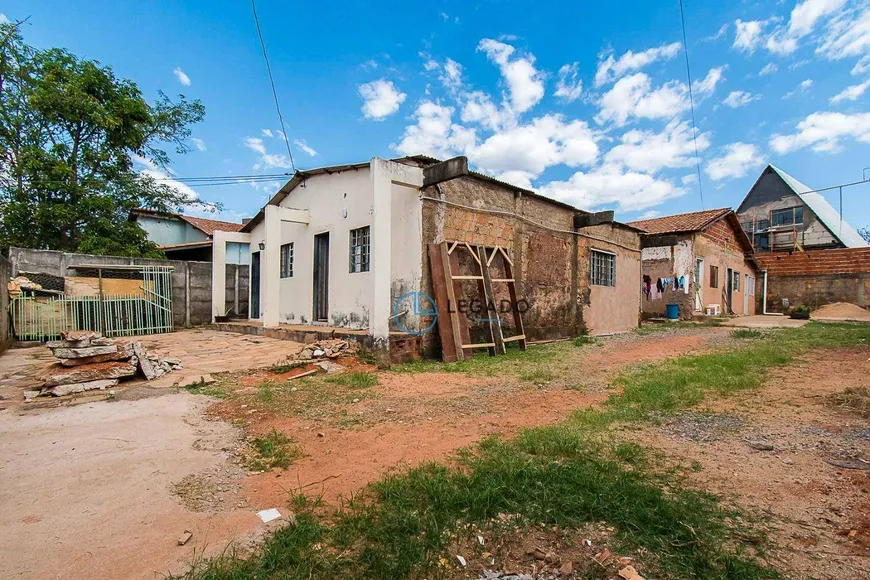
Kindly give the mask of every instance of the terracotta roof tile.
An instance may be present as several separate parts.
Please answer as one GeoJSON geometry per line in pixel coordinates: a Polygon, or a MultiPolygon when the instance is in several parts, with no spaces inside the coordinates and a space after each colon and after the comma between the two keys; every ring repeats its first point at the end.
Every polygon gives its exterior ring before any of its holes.
{"type": "Polygon", "coordinates": [[[645,231],[650,234],[663,234],[696,232],[704,229],[713,222],[729,213],[731,208],[721,208],[697,212],[679,214],[658,218],[628,222],[628,225],[645,231]]]}
{"type": "Polygon", "coordinates": [[[181,219],[187,222],[194,227],[202,231],[207,235],[211,236],[215,230],[237,232],[242,229],[243,224],[196,217],[179,214],[175,214],[181,219]]]}

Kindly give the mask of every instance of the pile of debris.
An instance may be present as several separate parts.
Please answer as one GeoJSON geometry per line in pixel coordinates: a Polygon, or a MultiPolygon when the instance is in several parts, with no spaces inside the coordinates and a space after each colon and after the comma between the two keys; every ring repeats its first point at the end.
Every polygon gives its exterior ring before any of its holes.
{"type": "Polygon", "coordinates": [[[154,353],[148,354],[140,342],[117,343],[111,338],[104,337],[99,333],[91,331],[69,331],[61,333],[60,341],[50,341],[46,344],[60,363],[52,367],[42,378],[44,382],[39,391],[24,391],[25,399],[32,399],[38,396],[60,396],[116,386],[120,380],[135,377],[139,371],[148,381],[183,367],[179,359],[163,358],[154,353]]]}
{"type": "Polygon", "coordinates": [[[300,353],[297,354],[292,358],[298,361],[306,361],[324,358],[328,358],[332,359],[347,355],[355,355],[358,350],[358,344],[339,339],[331,339],[319,341],[306,345],[300,353]]]}

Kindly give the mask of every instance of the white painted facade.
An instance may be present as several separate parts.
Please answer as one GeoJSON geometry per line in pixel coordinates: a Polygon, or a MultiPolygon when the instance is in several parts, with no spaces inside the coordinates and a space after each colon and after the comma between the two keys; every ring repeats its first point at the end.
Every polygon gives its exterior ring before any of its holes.
{"type": "MultiPolygon", "coordinates": [[[[420,195],[424,173],[420,167],[374,158],[369,164],[321,173],[314,172],[293,188],[275,205],[265,206],[262,220],[242,236],[250,240],[251,262],[255,253],[260,252],[259,318],[267,328],[283,324],[326,324],[330,326],[369,331],[376,344],[387,341],[395,302],[404,293],[419,290],[423,273],[422,236],[422,201],[420,195]],[[329,233],[328,288],[328,321],[314,321],[314,239],[317,234],[329,233]],[[367,225],[370,229],[369,246],[369,270],[365,272],[350,272],[350,231],[367,225]],[[293,243],[292,276],[281,278],[280,247],[293,243]]],[[[412,314],[402,324],[408,329],[416,324],[412,314]]],[[[219,243],[243,241],[222,236],[219,243]]],[[[223,271],[215,252],[215,271],[223,271]]],[[[257,297],[251,296],[253,305],[257,297]]]]}

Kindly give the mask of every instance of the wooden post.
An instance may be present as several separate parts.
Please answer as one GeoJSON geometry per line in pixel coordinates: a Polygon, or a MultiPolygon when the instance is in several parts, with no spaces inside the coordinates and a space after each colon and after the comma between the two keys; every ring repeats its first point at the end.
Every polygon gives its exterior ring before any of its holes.
{"type": "Polygon", "coordinates": [[[190,263],[187,261],[185,261],[185,316],[184,318],[186,327],[191,325],[190,291],[190,263]]]}
{"type": "MultiPolygon", "coordinates": [[[[484,300],[487,306],[492,302],[494,305],[495,299],[489,267],[489,260],[485,246],[478,246],[478,254],[480,261],[480,266],[483,279],[480,284],[484,300]]],[[[503,354],[506,352],[500,316],[500,312],[490,313],[487,309],[487,324],[490,334],[490,339],[496,346],[490,349],[490,354],[503,354]],[[496,322],[491,321],[493,314],[496,318],[496,322]]],[[[499,250],[493,249],[494,253],[499,250]]]]}

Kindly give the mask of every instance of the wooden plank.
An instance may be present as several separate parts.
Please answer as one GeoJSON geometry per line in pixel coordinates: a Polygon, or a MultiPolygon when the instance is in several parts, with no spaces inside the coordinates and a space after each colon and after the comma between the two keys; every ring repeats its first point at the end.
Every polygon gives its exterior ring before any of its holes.
{"type": "Polygon", "coordinates": [[[500,282],[504,283],[511,282],[515,282],[515,279],[511,278],[495,278],[490,281],[495,282],[500,282]]]}
{"type": "MultiPolygon", "coordinates": [[[[517,339],[518,346],[522,350],[526,350],[526,343],[524,327],[521,313],[518,308],[518,299],[515,282],[508,282],[509,297],[511,302],[514,325],[517,335],[524,337],[517,339]]],[[[512,262],[505,251],[500,248],[504,261],[504,268],[506,277],[510,279],[514,278],[512,270],[512,262]]]]}
{"type": "Polygon", "coordinates": [[[455,275],[451,277],[454,279],[452,280],[483,280],[483,276],[479,275],[455,275]]]}
{"type": "MultiPolygon", "coordinates": [[[[453,287],[453,301],[451,301],[453,313],[450,315],[458,321],[460,337],[455,343],[458,345],[471,343],[467,313],[460,313],[458,307],[457,297],[462,297],[462,281],[453,279],[452,272],[460,272],[460,266],[458,253],[454,253],[446,257],[445,263],[449,264],[449,270],[446,271],[449,281],[448,288],[453,287]]],[[[456,351],[461,354],[461,348],[456,351]]]]}
{"type": "Polygon", "coordinates": [[[478,264],[479,265],[481,265],[481,262],[479,258],[468,242],[464,242],[465,248],[466,248],[472,257],[478,264]]]}
{"type": "MultiPolygon", "coordinates": [[[[503,339],[503,334],[499,312],[492,313],[487,310],[486,316],[491,339],[494,344],[494,354],[504,354],[506,351],[503,339]],[[493,321],[493,314],[495,318],[493,321]]],[[[482,286],[484,294],[484,302],[488,305],[495,300],[487,257],[487,250],[485,246],[478,246],[483,282],[482,286]]]]}
{"type": "Polygon", "coordinates": [[[496,347],[495,343],[478,343],[474,344],[464,344],[460,347],[463,349],[490,348],[496,347]]]}
{"type": "Polygon", "coordinates": [[[512,342],[520,340],[525,340],[526,338],[524,334],[508,337],[503,338],[503,341],[507,343],[508,342],[512,342]]]}
{"type": "Polygon", "coordinates": [[[434,297],[438,313],[437,321],[442,350],[442,361],[447,362],[453,362],[457,360],[457,343],[454,338],[454,331],[450,314],[448,310],[450,305],[448,288],[449,286],[445,278],[445,270],[442,261],[442,248],[445,244],[429,243],[428,249],[434,297]]]}

